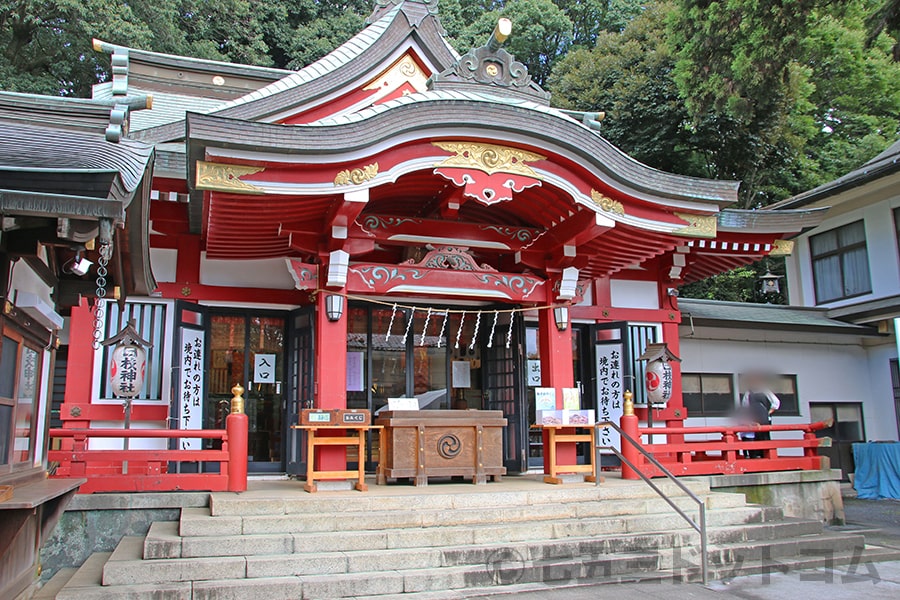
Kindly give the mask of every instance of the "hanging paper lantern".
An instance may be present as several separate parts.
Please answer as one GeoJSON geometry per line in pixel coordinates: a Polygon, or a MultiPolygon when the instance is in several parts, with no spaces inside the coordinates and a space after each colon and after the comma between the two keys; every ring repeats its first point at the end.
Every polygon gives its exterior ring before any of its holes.
{"type": "Polygon", "coordinates": [[[648,362],[646,373],[646,386],[649,403],[655,405],[665,405],[671,397],[672,393],[672,369],[668,361],[658,360],[648,362]]]}
{"type": "Polygon", "coordinates": [[[131,344],[122,344],[116,346],[112,353],[110,367],[110,384],[112,393],[117,397],[128,398],[133,398],[139,395],[142,388],[145,376],[146,360],[146,352],[142,347],[131,344]]]}

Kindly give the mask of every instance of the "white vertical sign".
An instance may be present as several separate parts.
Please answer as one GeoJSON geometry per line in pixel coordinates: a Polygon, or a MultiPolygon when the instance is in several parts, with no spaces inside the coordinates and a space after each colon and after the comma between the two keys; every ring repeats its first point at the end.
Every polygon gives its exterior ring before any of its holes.
{"type": "MultiPolygon", "coordinates": [[[[609,421],[619,424],[623,413],[623,359],[622,344],[596,344],[596,353],[597,413],[598,422],[609,421]]],[[[612,446],[621,450],[621,440],[618,432],[611,428],[600,428],[598,444],[604,446],[612,446]]]]}
{"type": "MultiPolygon", "coordinates": [[[[204,332],[198,330],[182,328],[180,367],[181,366],[179,429],[203,429],[203,410],[204,384],[203,367],[205,359],[204,332]]],[[[188,450],[197,450],[202,449],[201,439],[197,438],[181,438],[181,449],[188,450]]]]}

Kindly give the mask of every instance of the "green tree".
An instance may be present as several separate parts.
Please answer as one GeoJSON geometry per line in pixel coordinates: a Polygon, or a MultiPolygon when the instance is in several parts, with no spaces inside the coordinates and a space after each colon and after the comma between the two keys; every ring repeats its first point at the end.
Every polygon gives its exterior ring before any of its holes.
{"type": "Polygon", "coordinates": [[[704,160],[694,142],[695,134],[686,125],[689,115],[672,76],[675,58],[666,41],[666,21],[676,8],[672,3],[664,2],[652,5],[620,32],[601,32],[592,49],[575,49],[558,62],[550,81],[554,104],[563,108],[578,110],[599,110],[607,112],[602,127],[603,136],[638,160],[663,170],[685,174],[706,175],[704,160]]]}
{"type": "Polygon", "coordinates": [[[900,62],[900,0],[880,0],[879,5],[870,14],[867,20],[868,31],[869,33],[867,41],[869,45],[873,44],[883,32],[890,34],[896,40],[893,46],[893,59],[900,62]]]}
{"type": "Polygon", "coordinates": [[[0,0],[0,44],[3,60],[0,64],[0,88],[15,91],[86,96],[90,94],[90,86],[105,78],[108,60],[91,50],[91,38],[98,38],[119,44],[198,57],[256,64],[271,64],[252,2],[244,0],[135,0],[127,3],[110,0],[0,0]]]}

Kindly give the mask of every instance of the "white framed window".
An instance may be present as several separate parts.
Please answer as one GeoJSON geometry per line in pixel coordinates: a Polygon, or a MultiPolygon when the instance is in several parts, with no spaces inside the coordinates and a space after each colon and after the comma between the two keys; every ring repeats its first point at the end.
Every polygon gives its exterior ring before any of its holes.
{"type": "Polygon", "coordinates": [[[872,291],[864,221],[860,220],[813,236],[809,239],[816,299],[817,304],[858,296],[872,291]]]}

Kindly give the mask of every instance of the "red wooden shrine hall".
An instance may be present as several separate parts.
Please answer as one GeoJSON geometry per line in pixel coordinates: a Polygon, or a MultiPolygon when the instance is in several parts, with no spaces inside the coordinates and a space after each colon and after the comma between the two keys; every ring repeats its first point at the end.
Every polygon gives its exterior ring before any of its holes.
{"type": "MultiPolygon", "coordinates": [[[[620,343],[626,362],[617,394],[636,384],[623,376],[640,377],[639,346],[662,341],[677,356],[680,315],[673,287],[789,250],[789,237],[821,221],[820,210],[751,211],[732,209],[740,184],[671,175],[640,164],[604,140],[597,113],[553,109],[550,95],[531,80],[524,66],[503,48],[503,34],[461,55],[446,41],[435,3],[395,0],[378,3],[366,29],[329,55],[300,71],[282,73],[129,50],[130,61],[140,67],[130,85],[171,89],[167,71],[190,72],[170,101],[178,118],[148,124],[132,134],[158,145],[151,209],[151,245],[159,282],[156,298],[193,304],[207,321],[184,324],[178,308],[169,318],[175,340],[183,329],[203,331],[209,341],[227,340],[205,356],[210,387],[216,370],[234,375],[238,358],[243,379],[260,382],[250,356],[276,354],[287,366],[270,392],[276,400],[251,414],[251,452],[267,455],[276,470],[292,470],[291,411],[283,408],[279,424],[260,425],[282,406],[380,409],[389,394],[416,395],[422,403],[502,409],[508,421],[508,467],[517,472],[531,467],[528,426],[534,422],[534,387],[556,389],[558,408],[563,409],[562,390],[582,383],[582,404],[600,411],[604,392],[595,385],[597,345],[620,343]],[[270,353],[253,334],[254,319],[278,321],[285,345],[270,353]],[[277,435],[254,446],[253,426],[279,431],[277,435]],[[466,387],[450,372],[462,361],[471,372],[466,387]],[[214,75],[225,80],[218,92],[198,83],[214,75]],[[219,104],[198,102],[215,92],[219,104]]],[[[673,398],[652,416],[675,430],[685,419],[678,366],[673,366],[673,398]]],[[[322,449],[322,469],[340,471],[348,459],[342,446],[322,449]]],[[[73,310],[73,339],[91,334],[86,306],[73,310]]],[[[158,422],[172,416],[172,398],[146,408],[158,422]]],[[[87,375],[66,398],[97,397],[87,375]]],[[[214,423],[214,403],[206,402],[203,423],[214,423]]]]}

